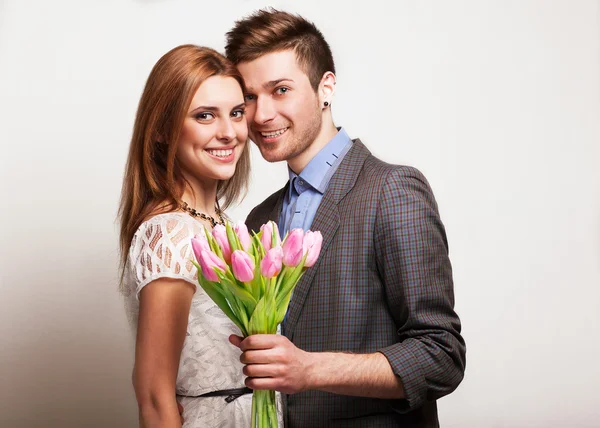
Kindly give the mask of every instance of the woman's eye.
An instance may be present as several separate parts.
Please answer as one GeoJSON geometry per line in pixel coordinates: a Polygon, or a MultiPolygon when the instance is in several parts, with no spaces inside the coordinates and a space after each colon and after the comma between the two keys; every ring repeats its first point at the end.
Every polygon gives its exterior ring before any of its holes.
{"type": "Polygon", "coordinates": [[[207,112],[203,112],[196,115],[196,119],[199,120],[209,120],[214,118],[214,115],[211,113],[207,112]]]}
{"type": "Polygon", "coordinates": [[[231,113],[231,116],[235,118],[242,118],[245,113],[245,111],[240,109],[241,110],[236,110],[231,113]]]}
{"type": "Polygon", "coordinates": [[[288,92],[288,88],[284,87],[279,87],[281,88],[277,88],[275,92],[279,95],[282,95],[288,92]]]}

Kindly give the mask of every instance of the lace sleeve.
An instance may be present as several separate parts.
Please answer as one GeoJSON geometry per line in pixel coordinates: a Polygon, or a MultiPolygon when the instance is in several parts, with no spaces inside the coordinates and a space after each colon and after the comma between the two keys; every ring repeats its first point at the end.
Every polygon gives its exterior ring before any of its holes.
{"type": "Polygon", "coordinates": [[[194,258],[190,240],[194,235],[205,232],[195,220],[180,216],[167,214],[154,217],[142,225],[136,233],[133,239],[129,254],[134,285],[137,297],[142,288],[154,280],[165,277],[185,280],[197,287],[197,268],[191,263],[194,258]]]}

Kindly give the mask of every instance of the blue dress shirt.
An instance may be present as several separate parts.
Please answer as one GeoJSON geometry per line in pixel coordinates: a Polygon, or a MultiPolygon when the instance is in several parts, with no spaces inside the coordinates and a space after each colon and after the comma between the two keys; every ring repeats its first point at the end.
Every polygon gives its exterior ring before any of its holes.
{"type": "Polygon", "coordinates": [[[282,240],[290,230],[297,228],[309,231],[323,196],[334,173],[337,169],[342,159],[352,146],[352,142],[343,128],[339,128],[338,132],[328,144],[324,147],[318,153],[298,175],[288,168],[290,184],[284,199],[278,225],[282,240]]]}

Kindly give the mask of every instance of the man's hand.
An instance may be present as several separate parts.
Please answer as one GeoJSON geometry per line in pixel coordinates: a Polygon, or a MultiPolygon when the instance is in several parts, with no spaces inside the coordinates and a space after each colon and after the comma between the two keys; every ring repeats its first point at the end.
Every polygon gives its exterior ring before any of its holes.
{"type": "Polygon", "coordinates": [[[229,337],[230,342],[242,350],[240,361],[245,365],[243,371],[244,375],[248,376],[245,383],[249,388],[259,390],[275,390],[288,394],[292,394],[310,389],[312,359],[311,354],[298,348],[284,336],[267,334],[250,335],[245,339],[235,335],[229,337]]]}

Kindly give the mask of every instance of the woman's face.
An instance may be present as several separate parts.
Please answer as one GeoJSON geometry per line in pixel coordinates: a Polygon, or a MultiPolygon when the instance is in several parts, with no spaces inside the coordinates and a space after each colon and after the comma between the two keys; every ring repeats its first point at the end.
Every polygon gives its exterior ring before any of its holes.
{"type": "Polygon", "coordinates": [[[239,84],[233,77],[219,76],[212,76],[201,84],[194,96],[184,121],[177,151],[177,158],[183,169],[186,177],[202,181],[213,180],[226,180],[232,177],[247,140],[248,134],[243,93],[239,84]]]}

